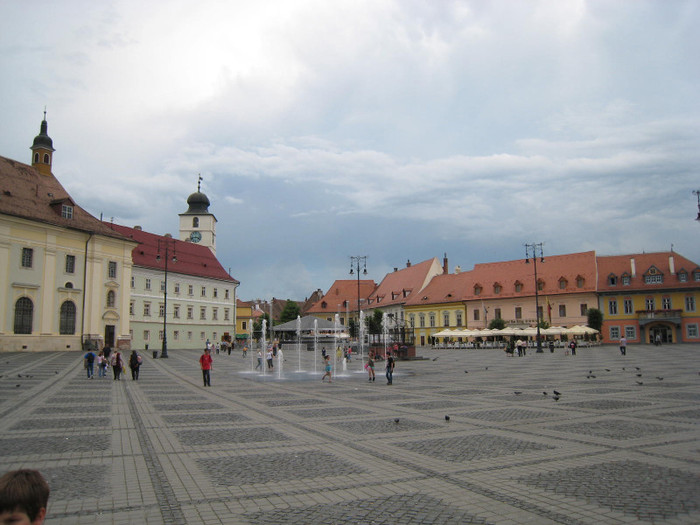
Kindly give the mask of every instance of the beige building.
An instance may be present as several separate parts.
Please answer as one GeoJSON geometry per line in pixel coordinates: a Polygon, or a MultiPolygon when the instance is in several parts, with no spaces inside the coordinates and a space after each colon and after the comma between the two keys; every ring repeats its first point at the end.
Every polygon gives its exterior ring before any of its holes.
{"type": "Polygon", "coordinates": [[[108,227],[76,204],[52,173],[53,143],[47,132],[47,122],[44,118],[39,134],[33,141],[31,166],[0,156],[0,312],[0,351],[20,351],[71,350],[80,349],[83,342],[92,341],[100,348],[105,345],[130,348],[129,305],[132,264],[131,253],[136,244],[108,227]]]}

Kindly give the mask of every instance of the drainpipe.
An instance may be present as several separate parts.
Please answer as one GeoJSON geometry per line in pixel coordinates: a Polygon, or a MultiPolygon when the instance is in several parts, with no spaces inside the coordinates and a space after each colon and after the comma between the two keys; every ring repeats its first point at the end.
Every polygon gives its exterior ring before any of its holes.
{"type": "Polygon", "coordinates": [[[86,296],[87,291],[86,287],[87,279],[87,268],[88,250],[88,246],[90,241],[93,236],[93,232],[90,232],[85,244],[84,260],[83,277],[83,285],[81,321],[81,350],[85,342],[84,338],[85,312],[86,296]]]}

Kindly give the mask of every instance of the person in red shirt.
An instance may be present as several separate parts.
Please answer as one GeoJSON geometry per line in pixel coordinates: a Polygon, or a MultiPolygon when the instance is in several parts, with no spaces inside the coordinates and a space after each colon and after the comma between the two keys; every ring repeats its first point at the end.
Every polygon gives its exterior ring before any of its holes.
{"type": "Polygon", "coordinates": [[[213,368],[213,361],[210,352],[209,348],[206,348],[203,353],[199,360],[203,376],[204,387],[211,386],[211,371],[213,368]]]}

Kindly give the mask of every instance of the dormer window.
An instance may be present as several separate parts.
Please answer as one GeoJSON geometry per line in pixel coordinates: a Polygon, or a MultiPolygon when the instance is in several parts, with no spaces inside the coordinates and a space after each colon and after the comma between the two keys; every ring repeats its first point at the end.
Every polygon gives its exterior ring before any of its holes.
{"type": "Polygon", "coordinates": [[[623,274],[622,277],[622,285],[625,286],[629,286],[631,283],[631,278],[629,274],[623,274]]]}
{"type": "Polygon", "coordinates": [[[502,290],[502,286],[498,283],[495,283],[493,287],[494,294],[500,294],[502,290]]]}
{"type": "Polygon", "coordinates": [[[576,284],[578,288],[583,288],[585,284],[585,280],[582,276],[578,275],[576,279],[576,284]]]}
{"type": "Polygon", "coordinates": [[[321,303],[321,307],[324,309],[328,308],[327,307],[327,303],[325,301],[321,303]]]}
{"type": "Polygon", "coordinates": [[[62,207],[61,212],[61,216],[66,219],[72,219],[73,217],[73,206],[63,204],[62,207]]]}
{"type": "Polygon", "coordinates": [[[545,282],[542,280],[538,280],[537,283],[537,287],[538,291],[542,291],[544,290],[545,282]]]}
{"type": "Polygon", "coordinates": [[[568,282],[565,278],[564,279],[563,277],[559,279],[559,289],[563,290],[567,288],[568,282]]]}
{"type": "Polygon", "coordinates": [[[612,275],[608,276],[608,285],[611,286],[617,286],[618,282],[618,279],[616,275],[610,274],[612,275]]]}
{"type": "Polygon", "coordinates": [[[688,276],[687,272],[683,271],[682,271],[678,273],[678,277],[680,282],[687,282],[688,280],[688,276]]]}
{"type": "Polygon", "coordinates": [[[644,276],[644,280],[645,284],[659,284],[663,283],[663,275],[656,267],[652,266],[646,273],[644,276]]]}
{"type": "Polygon", "coordinates": [[[523,286],[521,282],[517,281],[514,283],[515,292],[518,293],[522,292],[523,286]]]}

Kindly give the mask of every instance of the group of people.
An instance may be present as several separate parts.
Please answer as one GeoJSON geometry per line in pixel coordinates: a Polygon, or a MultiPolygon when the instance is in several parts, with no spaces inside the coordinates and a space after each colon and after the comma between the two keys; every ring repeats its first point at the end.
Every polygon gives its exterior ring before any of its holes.
{"type": "MultiPolygon", "coordinates": [[[[393,385],[393,374],[395,367],[395,360],[391,353],[392,352],[387,352],[386,357],[385,375],[386,375],[388,385],[393,385]]],[[[325,378],[328,377],[329,383],[332,382],[332,367],[329,354],[327,355],[324,348],[322,352],[322,356],[324,364],[324,373],[322,377],[322,382],[325,382],[325,378]]],[[[375,369],[375,358],[374,354],[370,353],[364,367],[368,374],[368,382],[374,382],[376,378],[375,369]]]]}
{"type": "MultiPolygon", "coordinates": [[[[84,367],[86,371],[88,379],[93,379],[95,365],[97,365],[98,374],[98,378],[103,378],[107,377],[107,368],[111,367],[115,381],[121,380],[121,376],[124,371],[125,365],[124,359],[122,353],[118,350],[112,352],[108,346],[104,349],[95,354],[90,348],[84,356],[84,367]]],[[[140,367],[143,361],[142,357],[136,350],[132,350],[128,363],[132,376],[132,380],[138,380],[139,376],[140,367]]]]}

